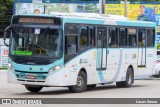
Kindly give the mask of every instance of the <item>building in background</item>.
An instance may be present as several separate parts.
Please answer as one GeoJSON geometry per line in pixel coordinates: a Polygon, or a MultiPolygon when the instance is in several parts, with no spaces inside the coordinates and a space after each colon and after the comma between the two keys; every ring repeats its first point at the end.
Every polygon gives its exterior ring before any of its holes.
{"type": "MultiPolygon", "coordinates": [[[[14,14],[34,14],[34,10],[37,9],[39,9],[40,14],[50,14],[54,12],[58,12],[69,13],[77,12],[94,13],[99,13],[99,0],[14,0],[14,9],[13,7],[14,14]]],[[[156,14],[160,14],[160,2],[133,2],[133,0],[127,0],[132,2],[128,2],[127,9],[127,13],[129,18],[135,20],[139,19],[137,20],[155,21],[155,18],[156,14]]],[[[124,0],[106,0],[105,11],[106,14],[124,15],[125,10],[124,7],[124,2],[121,2],[124,0]]],[[[149,1],[147,0],[140,0],[143,1],[149,1]]]]}
{"type": "MultiPolygon", "coordinates": [[[[39,9],[39,13],[42,14],[51,14],[55,12],[71,13],[76,12],[95,13],[99,13],[99,0],[14,0],[14,6],[13,10],[14,14],[34,14],[34,10],[37,9],[39,9]]],[[[147,2],[150,1],[154,1],[152,0],[128,0],[127,9],[128,18],[132,19],[133,20],[139,20],[150,21],[154,22],[158,20],[156,20],[156,15],[160,14],[160,0],[153,0],[156,2],[147,2]],[[140,1],[142,2],[139,2],[140,1]]],[[[125,13],[124,4],[124,0],[106,0],[105,11],[106,14],[123,15],[123,17],[125,13]]],[[[160,31],[160,30],[156,30],[159,32],[157,32],[159,35],[160,31]]]]}

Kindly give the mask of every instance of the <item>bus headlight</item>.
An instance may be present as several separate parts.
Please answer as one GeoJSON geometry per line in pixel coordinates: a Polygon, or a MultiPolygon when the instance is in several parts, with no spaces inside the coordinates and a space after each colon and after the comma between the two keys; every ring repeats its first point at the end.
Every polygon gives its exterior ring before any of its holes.
{"type": "Polygon", "coordinates": [[[50,73],[54,72],[60,69],[61,67],[61,65],[58,65],[54,67],[49,70],[49,74],[50,73]]]}
{"type": "Polygon", "coordinates": [[[8,63],[8,67],[13,71],[14,71],[14,68],[11,63],[8,63]]]}

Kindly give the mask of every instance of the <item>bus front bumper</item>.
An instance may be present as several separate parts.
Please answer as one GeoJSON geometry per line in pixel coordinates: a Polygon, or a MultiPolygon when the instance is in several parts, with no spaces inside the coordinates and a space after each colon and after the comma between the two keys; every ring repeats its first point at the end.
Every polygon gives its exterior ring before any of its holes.
{"type": "Polygon", "coordinates": [[[31,85],[46,86],[66,86],[70,85],[68,83],[68,78],[64,73],[63,69],[53,74],[46,76],[48,77],[44,80],[45,79],[41,80],[43,79],[29,79],[17,78],[16,73],[12,71],[11,71],[9,68],[7,72],[8,78],[8,82],[10,83],[14,83],[26,85],[31,85]]]}

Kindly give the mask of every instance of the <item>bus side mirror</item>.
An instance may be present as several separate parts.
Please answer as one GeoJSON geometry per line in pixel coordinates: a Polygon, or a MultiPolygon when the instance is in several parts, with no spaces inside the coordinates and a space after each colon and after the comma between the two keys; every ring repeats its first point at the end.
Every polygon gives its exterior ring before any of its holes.
{"type": "Polygon", "coordinates": [[[11,27],[9,25],[4,31],[3,37],[4,43],[8,48],[9,44],[6,43],[7,31],[10,31],[11,29],[11,27]]]}

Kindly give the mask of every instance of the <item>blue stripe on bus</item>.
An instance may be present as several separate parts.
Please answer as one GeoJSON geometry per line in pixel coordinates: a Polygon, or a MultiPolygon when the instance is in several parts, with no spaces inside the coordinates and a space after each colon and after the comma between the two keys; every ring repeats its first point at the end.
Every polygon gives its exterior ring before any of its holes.
{"type": "Polygon", "coordinates": [[[98,70],[98,73],[101,83],[107,83],[107,82],[104,77],[103,74],[104,73],[100,70],[98,70]]]}
{"type": "Polygon", "coordinates": [[[142,27],[156,27],[156,24],[155,23],[147,22],[149,23],[144,23],[136,21],[130,21],[126,20],[128,21],[116,21],[117,25],[128,26],[135,26],[139,27],[137,26],[142,27]]]}
{"type": "Polygon", "coordinates": [[[65,17],[67,18],[63,18],[63,23],[80,23],[84,24],[82,23],[89,24],[97,24],[104,25],[105,21],[106,20],[98,19],[90,19],[92,18],[88,19],[83,19],[79,20],[79,18],[75,17],[76,18],[65,17]]]}

